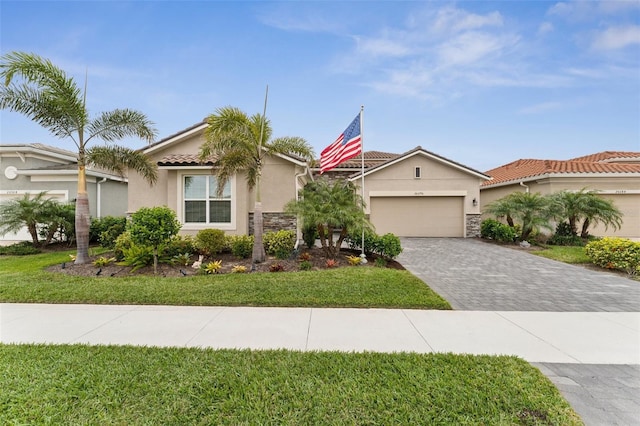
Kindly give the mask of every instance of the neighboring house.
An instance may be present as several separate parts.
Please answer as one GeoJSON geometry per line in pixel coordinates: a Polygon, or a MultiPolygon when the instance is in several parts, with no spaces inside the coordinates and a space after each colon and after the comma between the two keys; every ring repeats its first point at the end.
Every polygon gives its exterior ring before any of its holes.
{"type": "MultiPolygon", "coordinates": [[[[32,144],[10,144],[0,145],[0,202],[30,194],[46,191],[50,198],[63,202],[74,202],[77,192],[77,153],[42,144],[34,143],[32,144]]],[[[111,173],[89,168],[87,172],[87,186],[92,217],[112,216],[123,216],[127,208],[127,178],[111,173]]],[[[10,233],[0,237],[0,242],[5,243],[27,240],[32,240],[26,229],[16,234],[10,233]]]]}
{"type": "Polygon", "coordinates": [[[640,152],[627,152],[606,151],[564,161],[554,160],[521,159],[485,172],[494,179],[481,184],[481,207],[516,191],[538,193],[545,195],[564,190],[573,191],[583,189],[598,191],[601,196],[611,200],[623,215],[623,225],[619,230],[607,229],[602,225],[590,228],[590,234],[598,236],[616,236],[640,240],[640,152]]]}
{"type": "MultiPolygon", "coordinates": [[[[142,149],[159,167],[157,184],[151,186],[135,172],[129,171],[129,184],[128,210],[131,214],[140,208],[165,205],[174,210],[182,226],[181,233],[194,235],[200,230],[210,228],[222,229],[229,234],[240,235],[253,233],[253,225],[254,191],[248,190],[245,174],[233,176],[221,196],[215,194],[216,177],[213,173],[214,161],[201,163],[198,158],[199,149],[204,142],[204,131],[207,126],[206,122],[201,122],[142,149]]],[[[300,188],[311,178],[310,171],[305,160],[292,156],[278,155],[265,158],[261,182],[261,193],[265,231],[284,229],[296,230],[297,226],[296,217],[282,213],[285,204],[296,197],[300,188]]]]}
{"type": "MultiPolygon", "coordinates": [[[[475,237],[480,235],[480,212],[479,208],[480,186],[489,176],[461,164],[418,147],[403,154],[393,154],[375,151],[365,152],[364,191],[364,200],[366,204],[366,211],[378,234],[392,233],[404,237],[475,237]]],[[[362,175],[361,171],[362,161],[360,155],[325,173],[330,180],[348,175],[348,179],[361,189],[362,175]]]]}

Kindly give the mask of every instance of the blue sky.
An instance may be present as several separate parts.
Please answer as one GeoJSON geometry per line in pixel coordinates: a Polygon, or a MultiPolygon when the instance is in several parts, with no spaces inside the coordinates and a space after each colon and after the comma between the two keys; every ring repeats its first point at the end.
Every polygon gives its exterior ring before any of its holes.
{"type": "MultiPolygon", "coordinates": [[[[487,2],[402,1],[232,2],[208,1],[46,1],[0,1],[0,50],[2,54],[17,50],[36,53],[50,59],[83,84],[88,72],[88,106],[92,114],[125,106],[140,110],[156,123],[160,139],[197,123],[218,108],[231,104],[250,114],[262,112],[266,84],[270,85],[267,112],[276,136],[300,136],[308,140],[318,154],[340,134],[364,105],[364,149],[401,153],[419,146],[482,172],[520,158],[565,159],[607,150],[640,151],[640,1],[509,1],[487,2]]],[[[71,142],[57,139],[22,116],[4,111],[0,113],[0,143],[44,143],[73,150],[71,142]]],[[[127,140],[121,143],[136,149],[144,145],[139,140],[127,140]]]]}

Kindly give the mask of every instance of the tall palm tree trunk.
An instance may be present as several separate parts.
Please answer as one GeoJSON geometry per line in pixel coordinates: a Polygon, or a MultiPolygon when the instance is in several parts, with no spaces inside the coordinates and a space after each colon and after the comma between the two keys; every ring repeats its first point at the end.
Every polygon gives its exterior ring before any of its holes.
{"type": "Polygon", "coordinates": [[[88,254],[89,242],[90,218],[89,200],[88,199],[86,179],[86,170],[84,165],[79,160],[78,173],[78,191],[76,201],[75,220],[75,224],[77,251],[75,263],[80,264],[88,263],[90,259],[88,254]]]}
{"type": "Polygon", "coordinates": [[[254,226],[254,242],[252,254],[252,259],[254,263],[260,263],[264,262],[266,257],[263,240],[263,219],[262,204],[259,200],[255,202],[253,222],[254,226]]]}

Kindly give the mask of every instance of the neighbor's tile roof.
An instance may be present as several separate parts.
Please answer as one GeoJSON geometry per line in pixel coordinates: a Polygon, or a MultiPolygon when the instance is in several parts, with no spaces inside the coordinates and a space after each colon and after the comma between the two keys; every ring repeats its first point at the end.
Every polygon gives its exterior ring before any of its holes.
{"type": "Polygon", "coordinates": [[[521,159],[485,172],[494,179],[482,183],[482,186],[490,186],[507,182],[533,178],[553,174],[583,174],[587,175],[591,174],[614,173],[640,173],[640,164],[630,164],[599,162],[581,161],[540,160],[535,159],[521,159]]]}
{"type": "Polygon", "coordinates": [[[636,161],[640,162],[640,152],[618,151],[604,151],[597,153],[588,155],[571,159],[567,161],[576,161],[599,162],[616,162],[618,161],[623,162],[636,161]]]}

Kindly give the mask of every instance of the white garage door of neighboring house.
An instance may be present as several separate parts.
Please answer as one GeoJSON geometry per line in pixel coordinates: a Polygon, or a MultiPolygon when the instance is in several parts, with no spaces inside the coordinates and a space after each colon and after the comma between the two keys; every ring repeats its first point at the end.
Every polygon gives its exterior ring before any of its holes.
{"type": "Polygon", "coordinates": [[[434,196],[430,197],[370,197],[370,219],[376,228],[378,234],[392,233],[398,236],[409,237],[464,237],[464,222],[463,197],[446,196],[434,196]]]}
{"type": "Polygon", "coordinates": [[[610,226],[607,230],[603,225],[599,224],[590,229],[590,234],[598,236],[615,236],[629,238],[636,240],[640,239],[640,193],[620,194],[609,194],[603,193],[603,197],[612,201],[617,208],[623,213],[622,219],[623,223],[621,229],[615,230],[610,226]]]}
{"type": "MultiPolygon", "coordinates": [[[[32,239],[26,227],[15,233],[10,232],[4,235],[0,235],[0,245],[6,245],[21,241],[31,241],[32,239]]],[[[0,192],[0,204],[15,198],[19,198],[23,197],[25,193],[37,194],[41,191],[17,191],[5,190],[0,192]]],[[[68,191],[64,190],[65,191],[49,191],[46,196],[59,202],[68,202],[68,191]]]]}

